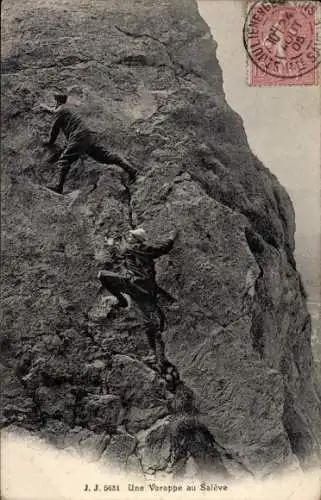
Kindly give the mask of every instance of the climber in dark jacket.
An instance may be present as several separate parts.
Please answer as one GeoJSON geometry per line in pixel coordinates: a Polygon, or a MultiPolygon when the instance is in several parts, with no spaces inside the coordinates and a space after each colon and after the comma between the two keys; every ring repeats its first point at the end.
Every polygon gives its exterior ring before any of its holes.
{"type": "Polygon", "coordinates": [[[136,176],[136,169],[126,160],[119,155],[115,153],[110,152],[98,144],[97,139],[97,134],[88,128],[79,115],[66,104],[67,100],[67,95],[63,94],[55,94],[56,107],[52,108],[42,104],[40,106],[41,110],[55,114],[56,118],[51,130],[49,141],[43,144],[47,146],[53,146],[61,129],[67,140],[67,145],[58,160],[58,167],[60,167],[60,176],[59,183],[55,186],[49,188],[57,193],[62,194],[64,183],[72,164],[85,154],[91,157],[99,163],[120,165],[128,174],[131,180],[134,180],[136,176]]]}
{"type": "Polygon", "coordinates": [[[167,292],[157,285],[154,260],[170,251],[178,235],[177,229],[168,240],[159,245],[150,246],[146,242],[146,234],[143,228],[138,228],[129,232],[129,237],[123,238],[120,247],[111,243],[112,248],[111,252],[113,256],[119,255],[123,260],[125,269],[123,274],[119,274],[104,270],[101,270],[98,275],[103,287],[110,291],[118,300],[118,307],[127,307],[128,303],[123,294],[127,294],[135,301],[142,312],[144,320],[144,326],[150,347],[157,357],[159,361],[163,351],[163,346],[160,333],[164,330],[165,320],[164,314],[158,303],[158,296],[162,295],[170,304],[176,300],[167,293],[167,292]],[[155,315],[158,317],[155,322],[155,315]]]}

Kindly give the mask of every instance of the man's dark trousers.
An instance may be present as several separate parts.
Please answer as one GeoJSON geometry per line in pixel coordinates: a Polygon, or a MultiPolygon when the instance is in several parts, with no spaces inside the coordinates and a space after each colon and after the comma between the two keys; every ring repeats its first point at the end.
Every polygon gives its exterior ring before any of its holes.
{"type": "Polygon", "coordinates": [[[100,271],[99,278],[103,286],[113,294],[118,299],[120,307],[126,307],[127,302],[121,294],[125,293],[131,296],[142,312],[144,320],[144,328],[151,348],[156,351],[156,342],[163,344],[160,333],[164,330],[165,319],[163,311],[157,304],[157,299],[156,294],[157,286],[147,280],[141,280],[138,278],[122,275],[108,271],[100,271]],[[159,322],[155,321],[155,313],[158,315],[159,322]]]}
{"type": "Polygon", "coordinates": [[[73,163],[77,161],[82,155],[86,154],[98,162],[104,164],[115,164],[120,166],[131,176],[135,175],[136,172],[134,168],[130,166],[128,162],[119,155],[115,153],[110,152],[90,139],[85,138],[80,140],[75,139],[68,142],[67,146],[62,153],[57,163],[58,168],[60,168],[60,177],[56,192],[62,193],[64,183],[73,163]]]}

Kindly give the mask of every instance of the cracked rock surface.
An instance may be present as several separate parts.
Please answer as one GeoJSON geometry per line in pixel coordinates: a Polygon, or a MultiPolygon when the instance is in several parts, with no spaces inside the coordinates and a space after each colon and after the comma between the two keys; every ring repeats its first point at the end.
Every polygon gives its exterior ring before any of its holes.
{"type": "Polygon", "coordinates": [[[293,258],[295,221],[292,203],[280,183],[249,149],[241,118],[226,103],[222,85],[222,74],[215,54],[216,45],[193,0],[110,0],[89,2],[84,0],[6,0],[2,7],[2,121],[2,200],[3,206],[2,253],[2,427],[23,428],[62,448],[72,448],[94,461],[111,462],[123,469],[149,474],[210,474],[217,476],[267,475],[280,468],[298,469],[316,462],[320,448],[320,390],[314,382],[311,348],[311,326],[304,289],[293,258]],[[166,310],[168,326],[163,334],[166,360],[179,372],[179,387],[168,387],[163,373],[143,361],[149,350],[136,307],[116,313],[107,294],[100,291],[96,273],[107,260],[115,272],[119,267],[110,254],[105,239],[117,237],[135,225],[143,225],[152,241],[166,235],[177,226],[181,233],[171,252],[157,263],[158,283],[179,301],[166,310]],[[134,162],[140,175],[128,188],[126,175],[117,166],[105,167],[85,157],[72,167],[62,197],[44,188],[59,175],[40,143],[46,139],[52,118],[33,110],[41,102],[52,103],[51,92],[61,85],[69,90],[71,103],[82,106],[85,121],[100,134],[100,141],[134,162]]]}

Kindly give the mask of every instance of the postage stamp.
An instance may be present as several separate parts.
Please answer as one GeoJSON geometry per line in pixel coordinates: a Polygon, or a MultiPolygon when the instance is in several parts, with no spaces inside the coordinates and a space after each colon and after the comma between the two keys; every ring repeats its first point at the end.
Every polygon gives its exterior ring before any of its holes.
{"type": "Polygon", "coordinates": [[[248,55],[248,83],[253,86],[266,85],[318,85],[318,68],[321,61],[321,24],[320,20],[321,2],[313,0],[249,0],[246,19],[244,24],[243,37],[244,45],[248,55]]]}

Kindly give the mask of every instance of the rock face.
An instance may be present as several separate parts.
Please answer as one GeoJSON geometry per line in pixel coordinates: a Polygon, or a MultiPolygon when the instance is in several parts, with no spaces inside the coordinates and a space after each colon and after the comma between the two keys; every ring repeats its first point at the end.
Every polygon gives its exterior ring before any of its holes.
{"type": "Polygon", "coordinates": [[[93,460],[111,461],[122,468],[148,472],[175,470],[175,462],[183,475],[190,466],[219,474],[225,469],[236,475],[246,472],[264,476],[280,468],[298,468],[316,461],[320,444],[320,401],[314,381],[310,340],[311,328],[304,290],[293,258],[295,222],[292,204],[285,190],[249,149],[241,118],[225,103],[221,71],[215,55],[216,45],[193,0],[108,0],[102,1],[7,0],[3,6],[2,52],[3,130],[2,164],[3,238],[2,276],[3,316],[2,352],[3,400],[2,426],[18,425],[60,446],[87,450],[93,460]],[[168,327],[163,335],[166,359],[178,369],[181,385],[169,391],[161,374],[142,360],[148,349],[136,308],[117,313],[99,286],[96,273],[106,261],[117,271],[105,240],[142,224],[152,241],[166,235],[177,226],[181,232],[172,252],[158,261],[158,283],[179,300],[166,311],[168,327]],[[101,142],[132,160],[140,172],[136,182],[128,188],[126,175],[116,166],[106,167],[86,158],[74,165],[62,197],[44,188],[58,174],[40,143],[46,139],[52,119],[34,108],[41,102],[52,102],[51,92],[61,85],[68,90],[72,104],[81,105],[87,123],[100,134],[101,142]],[[197,442],[208,446],[197,452],[197,442]]]}

